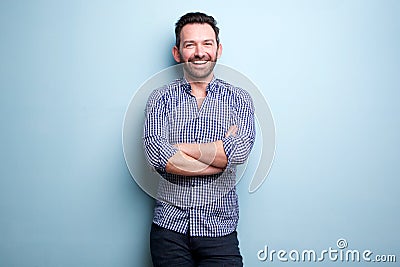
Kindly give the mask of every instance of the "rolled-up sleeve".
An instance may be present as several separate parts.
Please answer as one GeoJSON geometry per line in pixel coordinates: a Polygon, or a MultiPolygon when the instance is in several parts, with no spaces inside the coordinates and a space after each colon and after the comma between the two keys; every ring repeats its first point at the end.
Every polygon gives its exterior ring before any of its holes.
{"type": "Polygon", "coordinates": [[[243,164],[247,159],[250,153],[254,143],[255,139],[255,128],[254,107],[253,102],[250,95],[244,90],[240,90],[236,96],[233,102],[234,107],[235,111],[235,117],[232,121],[237,125],[238,129],[236,135],[231,135],[222,139],[223,145],[228,161],[228,167],[232,164],[236,165],[239,164],[243,164]]]}
{"type": "Polygon", "coordinates": [[[143,142],[145,154],[150,165],[158,171],[165,172],[165,168],[168,160],[179,150],[169,143],[169,131],[168,120],[165,108],[165,103],[163,99],[163,90],[161,88],[152,92],[148,100],[145,111],[145,119],[143,135],[143,142]]]}

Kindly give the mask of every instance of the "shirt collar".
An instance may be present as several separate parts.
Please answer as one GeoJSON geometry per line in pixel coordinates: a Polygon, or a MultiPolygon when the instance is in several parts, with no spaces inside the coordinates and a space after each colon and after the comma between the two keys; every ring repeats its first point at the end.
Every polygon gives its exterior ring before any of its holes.
{"type": "MultiPolygon", "coordinates": [[[[214,75],[212,79],[206,88],[206,92],[210,91],[211,92],[215,91],[219,87],[217,81],[217,80],[214,75]]],[[[190,84],[184,76],[181,80],[181,85],[184,90],[188,93],[192,92],[191,91],[191,87],[190,84]]]]}

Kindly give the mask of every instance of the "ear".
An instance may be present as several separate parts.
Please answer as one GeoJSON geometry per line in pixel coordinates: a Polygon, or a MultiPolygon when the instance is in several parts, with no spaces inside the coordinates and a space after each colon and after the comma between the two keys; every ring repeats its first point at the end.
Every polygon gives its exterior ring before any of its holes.
{"type": "Polygon", "coordinates": [[[219,59],[221,57],[223,48],[222,49],[222,45],[221,42],[218,46],[217,55],[217,59],[219,59]]]}
{"type": "Polygon", "coordinates": [[[177,63],[181,63],[179,49],[178,50],[177,46],[174,46],[172,49],[172,54],[174,58],[177,63]]]}

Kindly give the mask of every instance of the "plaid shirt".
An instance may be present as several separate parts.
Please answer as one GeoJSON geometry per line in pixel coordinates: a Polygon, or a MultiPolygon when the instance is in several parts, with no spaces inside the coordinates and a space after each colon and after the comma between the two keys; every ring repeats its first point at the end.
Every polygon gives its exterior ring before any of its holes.
{"type": "Polygon", "coordinates": [[[255,139],[254,108],[251,97],[245,90],[233,86],[222,80],[214,78],[207,86],[207,95],[199,110],[195,97],[191,93],[190,84],[183,78],[153,91],[147,102],[143,139],[146,157],[149,163],[161,176],[155,208],[153,222],[162,227],[181,233],[188,233],[192,236],[202,236],[213,237],[226,235],[236,230],[239,217],[238,199],[235,188],[236,178],[236,165],[244,163],[250,152],[255,139]],[[177,143],[205,143],[222,140],[228,163],[223,173],[213,175],[186,177],[165,172],[165,167],[170,157],[178,151],[173,145],[177,143]],[[225,137],[226,133],[231,125],[238,125],[237,135],[225,137]]]}

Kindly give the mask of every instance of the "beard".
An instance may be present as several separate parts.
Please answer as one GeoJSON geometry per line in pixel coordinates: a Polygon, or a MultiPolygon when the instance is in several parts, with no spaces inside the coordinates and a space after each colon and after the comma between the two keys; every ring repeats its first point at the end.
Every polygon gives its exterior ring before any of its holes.
{"type": "Polygon", "coordinates": [[[187,62],[184,61],[181,54],[180,55],[181,62],[184,62],[183,65],[184,70],[187,77],[193,81],[202,82],[206,80],[212,73],[217,61],[217,56],[218,50],[213,58],[207,54],[202,57],[194,56],[189,58],[187,62]]]}

